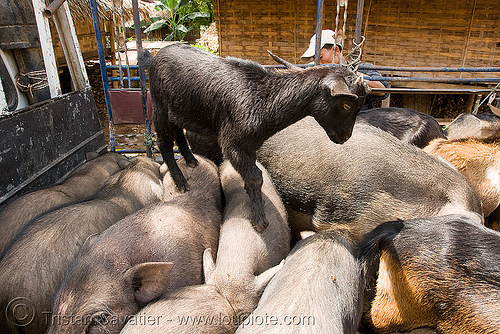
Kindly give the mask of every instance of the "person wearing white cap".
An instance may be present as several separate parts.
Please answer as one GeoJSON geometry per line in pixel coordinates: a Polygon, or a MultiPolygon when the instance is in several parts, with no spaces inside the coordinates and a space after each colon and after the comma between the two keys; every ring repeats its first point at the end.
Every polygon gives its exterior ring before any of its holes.
{"type": "MultiPolygon", "coordinates": [[[[320,60],[320,64],[340,64],[342,46],[340,42],[336,41],[334,31],[330,30],[322,30],[321,39],[320,60]]],[[[373,108],[373,102],[382,100],[388,97],[388,94],[383,92],[372,91],[368,96],[362,109],[364,110],[373,108]]],[[[316,41],[316,33],[311,37],[308,49],[303,54],[300,58],[309,59],[315,55],[316,41]]],[[[372,88],[390,88],[389,84],[385,81],[375,81],[367,80],[368,85],[372,88]]],[[[373,70],[369,70],[361,69],[357,74],[367,77],[372,76],[381,76],[380,72],[373,70]]],[[[369,63],[363,63],[364,66],[369,63]]],[[[346,63],[344,59],[342,63],[346,63]]]]}

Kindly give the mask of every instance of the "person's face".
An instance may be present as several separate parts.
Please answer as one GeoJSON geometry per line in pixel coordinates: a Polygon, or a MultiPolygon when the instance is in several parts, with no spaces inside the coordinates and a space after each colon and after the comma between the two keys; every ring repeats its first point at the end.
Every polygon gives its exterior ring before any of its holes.
{"type": "Polygon", "coordinates": [[[339,64],[340,62],[340,50],[337,46],[333,47],[329,50],[323,47],[320,51],[320,64],[332,64],[332,59],[335,58],[334,64],[339,64]]]}

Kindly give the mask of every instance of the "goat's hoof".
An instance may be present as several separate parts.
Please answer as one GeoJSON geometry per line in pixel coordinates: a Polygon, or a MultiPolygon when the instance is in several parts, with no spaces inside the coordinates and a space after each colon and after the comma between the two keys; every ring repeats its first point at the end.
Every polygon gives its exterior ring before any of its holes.
{"type": "Polygon", "coordinates": [[[268,223],[267,219],[263,219],[263,220],[257,222],[253,222],[252,224],[254,228],[257,232],[263,232],[269,225],[269,221],[268,223]]]}
{"type": "Polygon", "coordinates": [[[184,193],[190,190],[190,188],[187,182],[185,182],[181,184],[177,184],[177,188],[180,193],[184,193]]]}

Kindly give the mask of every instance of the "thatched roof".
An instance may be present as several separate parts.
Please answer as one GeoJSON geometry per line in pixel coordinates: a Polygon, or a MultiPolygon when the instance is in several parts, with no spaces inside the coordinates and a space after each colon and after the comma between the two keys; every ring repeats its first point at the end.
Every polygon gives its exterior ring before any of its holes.
{"type": "MultiPolygon", "coordinates": [[[[90,5],[90,0],[68,0],[68,4],[74,20],[92,21],[92,17],[90,5]]],[[[95,0],[96,2],[100,20],[104,20],[109,21],[113,20],[113,0],[95,0]]],[[[158,16],[158,11],[154,10],[155,5],[153,2],[138,0],[139,12],[141,20],[154,16],[158,16]]],[[[125,22],[133,23],[133,15],[132,0],[123,0],[123,14],[125,22]]],[[[119,9],[115,9],[116,14],[120,15],[119,9]]],[[[114,0],[116,4],[120,4],[120,0],[114,0]]]]}

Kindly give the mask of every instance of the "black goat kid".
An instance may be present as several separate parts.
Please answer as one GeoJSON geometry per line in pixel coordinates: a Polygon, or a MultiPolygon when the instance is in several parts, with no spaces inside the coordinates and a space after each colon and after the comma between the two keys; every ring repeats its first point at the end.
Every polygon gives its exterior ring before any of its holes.
{"type": "Polygon", "coordinates": [[[302,70],[295,68],[284,71],[266,68],[255,62],[236,58],[221,58],[199,49],[182,44],[173,44],[160,50],[152,61],[149,70],[151,93],[154,111],[154,124],[158,138],[158,145],[164,160],[179,191],[187,191],[189,187],[175,160],[173,152],[174,139],[189,166],[196,166],[197,162],[190,150],[182,128],[201,135],[216,138],[225,159],[229,160],[245,181],[245,188],[252,202],[252,223],[258,232],[264,230],[268,224],[265,217],[261,192],[262,178],[261,171],[256,165],[256,151],[266,139],[286,127],[309,115],[313,116],[325,130],[331,140],[337,143],[343,143],[350,137],[356,117],[369,91],[367,84],[353,72],[343,67],[318,67],[302,70]]]}

